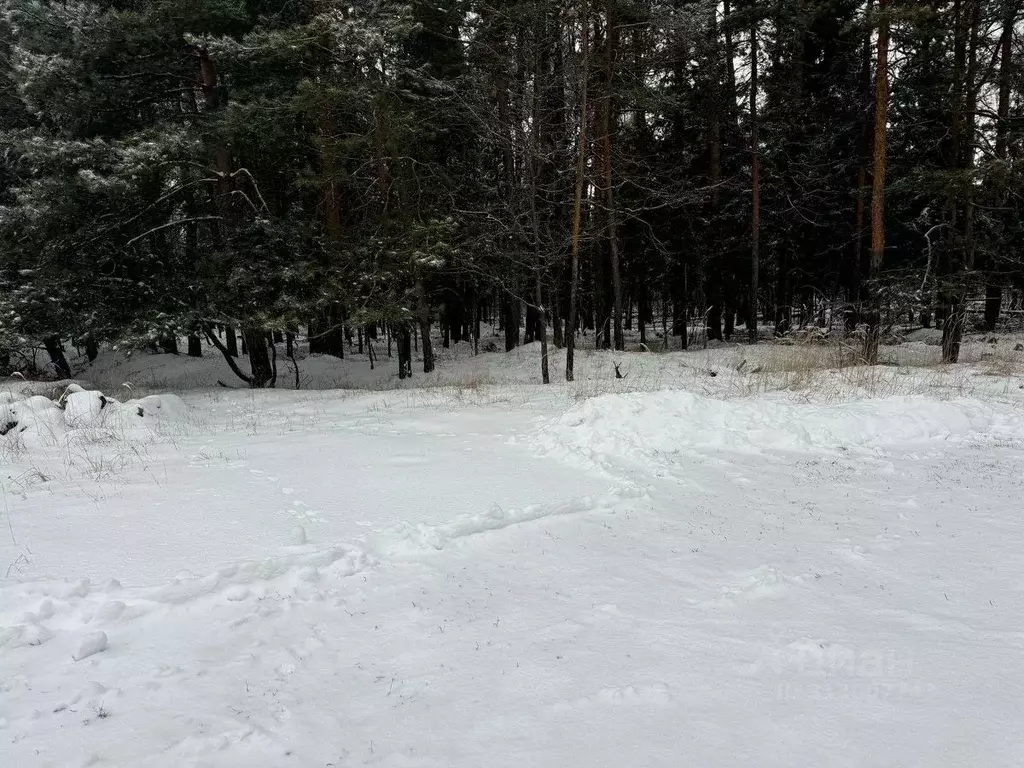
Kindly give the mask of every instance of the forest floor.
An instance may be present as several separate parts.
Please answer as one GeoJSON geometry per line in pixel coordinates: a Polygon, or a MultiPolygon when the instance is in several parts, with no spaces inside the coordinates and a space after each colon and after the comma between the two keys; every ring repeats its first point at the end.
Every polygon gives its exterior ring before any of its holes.
{"type": "Polygon", "coordinates": [[[121,397],[175,390],[180,396],[102,405],[97,392],[76,392],[63,409],[19,396],[12,381],[1,404],[23,425],[0,437],[0,764],[23,766],[336,766],[502,768],[581,766],[1024,766],[1020,705],[1024,692],[1024,356],[1012,338],[970,340],[961,365],[939,368],[930,334],[883,351],[889,365],[854,369],[836,347],[726,346],[685,353],[582,353],[575,384],[561,382],[561,356],[552,355],[552,387],[540,386],[537,346],[474,358],[464,345],[441,351],[438,372],[399,384],[387,359],[371,373],[365,358],[299,360],[302,391],[231,391],[223,361],[154,355],[102,359],[81,377],[121,397]]]}

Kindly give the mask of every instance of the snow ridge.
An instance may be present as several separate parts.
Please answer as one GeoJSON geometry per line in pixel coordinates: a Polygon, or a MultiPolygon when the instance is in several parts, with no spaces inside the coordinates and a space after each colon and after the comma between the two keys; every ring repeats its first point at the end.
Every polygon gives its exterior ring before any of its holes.
{"type": "Polygon", "coordinates": [[[681,391],[663,391],[654,393],[613,394],[592,398],[540,426],[531,437],[540,452],[592,467],[606,467],[617,460],[657,463],[662,457],[691,449],[722,449],[753,453],[865,450],[876,453],[895,445],[933,444],[948,441],[1021,441],[1024,437],[1024,422],[1019,411],[1010,406],[963,397],[944,402],[923,397],[895,397],[830,405],[796,404],[768,399],[725,401],[681,391]]]}
{"type": "Polygon", "coordinates": [[[402,523],[371,535],[366,539],[370,550],[382,557],[404,557],[427,551],[444,549],[451,541],[553,516],[558,516],[612,509],[623,500],[643,498],[647,492],[635,484],[627,483],[600,495],[587,495],[556,504],[539,504],[507,509],[495,505],[488,512],[467,516],[444,524],[436,525],[402,523]]]}

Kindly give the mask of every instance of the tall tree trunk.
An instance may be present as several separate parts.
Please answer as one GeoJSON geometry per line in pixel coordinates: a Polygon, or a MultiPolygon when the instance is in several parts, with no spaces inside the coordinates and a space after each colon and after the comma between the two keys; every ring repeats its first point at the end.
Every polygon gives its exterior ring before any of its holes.
{"type": "MultiPolygon", "coordinates": [[[[321,109],[317,127],[320,139],[324,178],[323,201],[324,224],[327,235],[328,247],[323,249],[323,268],[329,268],[333,256],[340,247],[342,235],[341,197],[338,185],[339,173],[335,143],[338,130],[331,106],[327,105],[321,109]]],[[[344,324],[332,296],[332,302],[322,312],[316,347],[318,352],[344,359],[344,324]]]]}
{"type": "MultiPolygon", "coordinates": [[[[955,246],[961,220],[960,201],[956,195],[956,190],[950,185],[946,200],[945,211],[947,230],[950,234],[950,241],[940,254],[940,270],[943,280],[939,290],[939,305],[936,312],[936,320],[942,319],[942,362],[956,362],[959,350],[955,338],[960,333],[957,329],[959,292],[956,285],[957,279],[955,275],[959,270],[951,252],[955,246]]],[[[967,87],[966,73],[969,37],[966,6],[969,0],[953,0],[951,11],[953,31],[953,67],[951,93],[951,120],[946,160],[950,176],[958,174],[961,167],[964,121],[963,113],[967,87]]]]}
{"type": "MultiPolygon", "coordinates": [[[[998,79],[998,95],[995,152],[996,157],[1004,167],[1003,174],[1009,155],[1009,125],[1012,82],[1012,47],[1015,21],[1022,4],[1019,0],[1005,0],[1006,9],[1000,41],[1000,69],[998,79]]],[[[999,321],[1002,302],[1002,281],[998,274],[997,266],[990,255],[989,259],[984,316],[984,326],[987,331],[994,331],[999,321]]],[[[1000,194],[1001,203],[1005,208],[1008,198],[1008,189],[1000,194]]]]}
{"type": "Polygon", "coordinates": [[[513,351],[519,344],[520,340],[519,329],[520,331],[520,319],[521,309],[519,301],[507,295],[503,295],[501,301],[501,310],[502,322],[505,338],[505,352],[513,351]]]}
{"type": "Polygon", "coordinates": [[[526,314],[523,335],[523,343],[527,345],[532,343],[535,339],[538,325],[536,304],[526,303],[526,314]]]}
{"type": "Polygon", "coordinates": [[[1001,310],[1002,300],[1002,287],[999,283],[993,282],[988,282],[986,286],[986,294],[984,312],[984,329],[991,332],[995,330],[998,323],[1001,310]]]}
{"type": "Polygon", "coordinates": [[[435,361],[430,334],[430,321],[421,319],[419,323],[420,336],[422,348],[423,368],[423,373],[430,373],[434,371],[435,367],[435,361]]]}
{"type": "MultiPolygon", "coordinates": [[[[710,220],[713,226],[717,223],[719,208],[719,185],[721,177],[721,157],[722,153],[720,107],[721,98],[717,68],[717,8],[712,10],[712,31],[716,44],[715,64],[716,70],[712,79],[712,103],[709,117],[710,190],[710,220]]],[[[713,259],[709,257],[705,262],[708,273],[705,282],[707,298],[706,340],[722,340],[722,291],[724,266],[721,259],[713,259]]]]}
{"type": "Polygon", "coordinates": [[[239,354],[238,343],[235,327],[228,325],[224,326],[225,338],[225,346],[228,354],[232,357],[238,358],[239,354]]]}
{"type": "Polygon", "coordinates": [[[622,318],[622,285],[614,190],[612,139],[615,122],[613,111],[613,92],[617,33],[615,28],[614,11],[615,0],[607,0],[606,7],[605,64],[605,92],[602,112],[603,152],[604,166],[603,170],[607,209],[606,217],[613,299],[611,323],[614,349],[623,351],[624,345],[622,318]]]}
{"type": "Polygon", "coordinates": [[[499,122],[502,128],[501,139],[501,147],[503,163],[503,170],[502,177],[506,183],[507,192],[511,193],[512,182],[515,178],[515,167],[513,147],[513,137],[512,118],[509,106],[509,88],[507,76],[504,72],[499,72],[497,84],[497,102],[499,122]]]}
{"type": "Polygon", "coordinates": [[[541,278],[541,272],[538,268],[535,283],[535,302],[538,308],[537,315],[537,325],[536,334],[541,346],[541,363],[542,383],[549,384],[550,380],[548,353],[547,324],[544,311],[541,278]]]}
{"type": "Polygon", "coordinates": [[[775,288],[775,298],[774,331],[777,336],[781,336],[787,333],[791,326],[791,301],[789,285],[790,254],[788,245],[784,245],[778,249],[775,288]]]}
{"type": "MultiPolygon", "coordinates": [[[[611,349],[611,319],[610,280],[609,253],[603,249],[601,236],[607,229],[601,222],[605,207],[594,198],[591,209],[595,235],[591,245],[591,258],[586,262],[590,266],[591,290],[595,334],[594,339],[595,349],[611,349]]],[[[595,147],[599,165],[603,167],[603,147],[599,139],[595,147]]],[[[601,182],[600,176],[588,185],[588,189],[593,189],[596,196],[602,191],[599,186],[601,182]]],[[[595,124],[592,128],[592,135],[597,136],[599,127],[595,124]]]]}
{"type": "MultiPolygon", "coordinates": [[[[868,104],[874,101],[871,72],[872,68],[872,50],[870,30],[866,30],[864,36],[860,78],[864,101],[864,114],[860,121],[860,132],[858,152],[859,158],[856,179],[856,192],[854,234],[854,250],[852,263],[849,271],[848,300],[862,303],[869,298],[865,293],[866,283],[865,278],[871,269],[865,258],[865,202],[867,198],[867,165],[871,160],[872,151],[873,128],[869,123],[870,112],[867,108],[868,104]]],[[[874,0],[868,0],[867,12],[871,12],[874,0]]]]}
{"type": "Polygon", "coordinates": [[[343,359],[345,355],[345,308],[333,303],[327,310],[326,319],[326,325],[324,340],[324,353],[343,359]]]}
{"type": "MultiPolygon", "coordinates": [[[[872,202],[872,245],[870,265],[870,277],[877,280],[883,264],[885,244],[885,191],[887,144],[888,76],[889,22],[887,12],[888,0],[877,0],[880,17],[877,45],[873,177],[872,202]]],[[[876,364],[878,359],[881,312],[876,290],[872,308],[870,312],[865,340],[865,361],[871,365],[876,364]]]]}
{"type": "MultiPolygon", "coordinates": [[[[961,17],[962,31],[958,38],[967,40],[966,68],[961,85],[963,90],[954,99],[954,104],[961,109],[959,114],[954,113],[955,158],[956,166],[969,176],[974,166],[977,97],[980,86],[978,80],[978,53],[981,18],[980,0],[962,0],[961,17]]],[[[957,268],[961,275],[959,284],[950,291],[949,315],[943,326],[942,361],[951,364],[958,362],[967,313],[968,282],[975,265],[976,246],[974,232],[975,211],[973,178],[970,180],[964,200],[961,262],[957,268]]]]}
{"type": "Polygon", "coordinates": [[[416,285],[417,320],[422,348],[423,373],[431,373],[435,367],[435,361],[430,333],[431,319],[426,288],[422,278],[418,278],[416,285]]]}
{"type": "Polygon", "coordinates": [[[677,294],[673,303],[673,309],[675,314],[674,323],[677,332],[680,337],[680,348],[686,351],[689,347],[689,330],[690,308],[689,299],[690,293],[689,278],[690,266],[685,260],[681,265],[677,294]]]}
{"type": "Polygon", "coordinates": [[[569,313],[566,331],[566,380],[570,382],[574,381],[574,357],[579,281],[579,259],[582,207],[586,169],[587,141],[586,127],[587,123],[587,89],[589,46],[589,21],[587,9],[587,0],[581,0],[581,58],[579,83],[580,91],[579,118],[579,149],[574,200],[571,252],[571,267],[569,313]]]}
{"type": "Polygon", "coordinates": [[[244,344],[247,348],[250,367],[251,388],[264,388],[271,384],[273,377],[273,369],[271,363],[266,335],[261,327],[254,325],[243,325],[241,331],[244,344]]]}
{"type": "Polygon", "coordinates": [[[864,260],[865,204],[867,193],[867,172],[863,162],[857,169],[856,189],[854,253],[850,273],[851,283],[848,299],[860,301],[866,298],[860,294],[864,286],[863,278],[866,272],[864,260]]]}
{"type": "Polygon", "coordinates": [[[44,345],[53,366],[59,378],[65,379],[71,377],[71,369],[65,355],[62,341],[59,335],[51,335],[44,338],[44,345]]]}
{"type": "MultiPolygon", "coordinates": [[[[739,136],[739,112],[737,98],[737,83],[735,69],[735,49],[732,26],[730,0],[722,0],[722,16],[723,58],[725,66],[724,92],[720,97],[725,109],[719,117],[719,123],[727,129],[726,138],[739,136]]],[[[738,273],[735,253],[731,250],[724,254],[722,282],[722,305],[724,313],[723,339],[730,340],[734,333],[738,304],[742,303],[741,294],[742,286],[738,273]]]]}
{"type": "Polygon", "coordinates": [[[757,99],[758,95],[758,57],[757,22],[755,17],[751,22],[750,33],[750,65],[751,71],[750,94],[751,146],[752,170],[752,216],[750,280],[748,315],[747,321],[749,342],[754,345],[758,339],[758,304],[760,241],[760,165],[761,161],[757,99]]]}
{"type": "MultiPolygon", "coordinates": [[[[968,173],[975,169],[977,110],[977,105],[981,83],[979,79],[979,35],[982,18],[981,7],[981,0],[969,0],[971,12],[971,24],[969,58],[967,74],[967,100],[964,120],[965,124],[963,157],[961,165],[968,173]]],[[[964,214],[964,241],[963,268],[966,273],[970,273],[975,269],[977,248],[975,233],[975,205],[976,189],[972,176],[967,186],[967,195],[964,214]]],[[[962,304],[966,309],[967,288],[965,284],[962,304]]]]}
{"type": "Polygon", "coordinates": [[[308,348],[309,354],[323,354],[325,350],[323,339],[324,324],[319,316],[311,316],[307,323],[307,332],[308,348]]]}
{"type": "Polygon", "coordinates": [[[730,124],[731,130],[735,131],[738,127],[739,113],[737,102],[737,82],[735,70],[735,48],[730,17],[731,13],[731,5],[730,0],[722,0],[723,20],[724,55],[726,70],[726,84],[727,98],[726,117],[730,124]]]}
{"type": "Polygon", "coordinates": [[[552,335],[552,340],[556,349],[563,348],[565,344],[564,325],[561,310],[561,298],[557,287],[558,283],[557,278],[550,297],[552,335]]]}
{"type": "Polygon", "coordinates": [[[470,291],[471,333],[473,344],[474,355],[479,354],[479,346],[481,322],[481,307],[479,301],[479,293],[474,283],[470,285],[470,291]]]}
{"type": "MultiPolygon", "coordinates": [[[[211,227],[215,246],[223,248],[228,240],[225,230],[229,232],[236,230],[242,222],[243,213],[237,196],[236,177],[232,171],[231,150],[226,144],[218,144],[213,151],[213,161],[217,179],[214,187],[213,206],[220,215],[220,220],[211,227]]],[[[233,327],[227,327],[228,345],[221,345],[208,329],[207,334],[211,341],[217,344],[232,370],[253,388],[262,388],[273,383],[275,375],[270,359],[264,330],[254,323],[243,321],[241,329],[243,344],[248,347],[250,367],[248,376],[241,373],[233,358],[237,356],[237,350],[233,327]]],[[[217,112],[225,106],[225,95],[218,76],[217,69],[207,50],[202,49],[199,55],[201,87],[204,95],[206,112],[217,112]]]]}
{"type": "MultiPolygon", "coordinates": [[[[547,78],[546,57],[538,53],[535,57],[534,80],[534,92],[532,122],[533,126],[530,156],[526,163],[529,176],[532,238],[534,246],[535,277],[534,284],[534,324],[533,335],[541,344],[541,371],[542,383],[550,384],[550,377],[548,354],[547,321],[543,298],[543,283],[544,266],[542,254],[540,218],[538,210],[539,202],[538,176],[541,171],[540,147],[547,147],[546,120],[539,110],[546,100],[547,78]]],[[[541,31],[546,32],[547,24],[546,11],[540,18],[541,31]]],[[[548,41],[543,40],[541,46],[548,41]]]]}
{"type": "Polygon", "coordinates": [[[189,334],[187,338],[188,343],[187,350],[188,357],[202,357],[202,341],[200,336],[196,334],[189,334]]]}
{"type": "Polygon", "coordinates": [[[647,267],[645,258],[639,258],[637,262],[637,322],[640,344],[647,345],[646,329],[648,321],[653,318],[650,303],[650,290],[647,284],[647,267]]]}
{"type": "Polygon", "coordinates": [[[412,376],[412,346],[410,326],[409,321],[401,321],[394,330],[396,341],[399,369],[399,379],[402,380],[412,376]]]}
{"type": "Polygon", "coordinates": [[[669,303],[668,290],[662,292],[661,315],[661,320],[663,344],[663,349],[667,351],[669,347],[668,316],[668,307],[669,303]]]}
{"type": "Polygon", "coordinates": [[[465,315],[462,291],[460,290],[458,297],[445,302],[446,331],[445,336],[445,346],[449,342],[458,344],[462,339],[465,322],[465,315]]]}

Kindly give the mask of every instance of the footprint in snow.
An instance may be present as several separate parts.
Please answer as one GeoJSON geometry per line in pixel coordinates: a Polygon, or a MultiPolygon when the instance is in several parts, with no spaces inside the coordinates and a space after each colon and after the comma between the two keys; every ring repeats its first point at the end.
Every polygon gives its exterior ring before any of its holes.
{"type": "Polygon", "coordinates": [[[272,476],[268,475],[265,471],[258,469],[250,469],[249,472],[254,476],[263,478],[271,482],[277,482],[279,478],[272,476]]]}

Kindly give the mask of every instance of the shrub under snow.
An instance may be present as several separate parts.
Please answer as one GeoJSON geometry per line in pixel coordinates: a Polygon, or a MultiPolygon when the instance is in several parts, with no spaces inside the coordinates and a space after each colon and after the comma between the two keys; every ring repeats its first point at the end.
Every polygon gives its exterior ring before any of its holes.
{"type": "Polygon", "coordinates": [[[56,400],[41,395],[0,390],[0,445],[17,441],[27,447],[58,444],[79,430],[102,429],[127,434],[135,432],[145,434],[163,420],[180,418],[185,410],[184,402],[176,395],[154,395],[122,402],[97,391],[87,391],[72,383],[56,400]]]}

